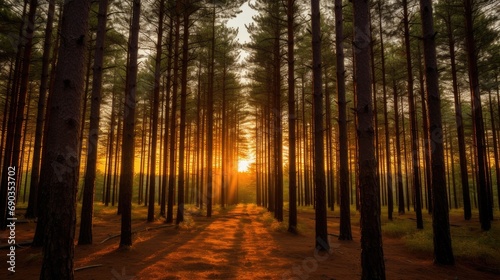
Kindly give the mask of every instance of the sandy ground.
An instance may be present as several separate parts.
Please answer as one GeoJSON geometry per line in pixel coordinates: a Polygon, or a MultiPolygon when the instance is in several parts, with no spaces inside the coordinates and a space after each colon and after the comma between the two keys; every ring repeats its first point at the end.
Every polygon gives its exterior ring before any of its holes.
{"type": "MultiPolygon", "coordinates": [[[[160,219],[154,223],[147,223],[138,219],[134,220],[133,229],[146,229],[135,234],[132,249],[118,249],[119,238],[112,238],[103,242],[107,238],[119,232],[120,218],[113,212],[95,216],[94,233],[94,245],[76,246],[75,253],[75,279],[91,280],[96,279],[194,279],[291,279],[295,280],[314,279],[361,279],[360,257],[359,228],[353,220],[353,241],[339,241],[331,235],[330,244],[332,248],[331,255],[314,251],[314,217],[312,213],[299,213],[299,220],[301,225],[300,234],[294,235],[283,230],[275,229],[266,218],[263,209],[252,204],[240,204],[235,207],[219,213],[210,218],[188,212],[187,223],[181,227],[167,226],[160,219]]],[[[432,256],[408,253],[402,240],[384,237],[384,251],[387,279],[500,279],[500,274],[495,274],[472,264],[461,262],[452,267],[437,266],[432,263],[432,256]]],[[[7,250],[2,248],[0,258],[1,265],[0,279],[38,279],[41,265],[41,249],[25,247],[16,249],[16,273],[7,272],[7,250]]],[[[17,242],[32,239],[35,227],[34,223],[17,224],[16,231],[17,242]]],[[[328,220],[330,233],[338,232],[338,218],[330,216],[328,220]]],[[[6,232],[0,232],[1,245],[5,244],[6,232]]]]}

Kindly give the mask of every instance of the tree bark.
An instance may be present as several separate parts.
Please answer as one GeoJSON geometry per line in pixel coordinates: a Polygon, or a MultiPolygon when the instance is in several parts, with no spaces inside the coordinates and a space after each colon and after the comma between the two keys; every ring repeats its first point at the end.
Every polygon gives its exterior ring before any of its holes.
{"type": "Polygon", "coordinates": [[[313,61],[312,65],[313,73],[313,100],[314,122],[314,162],[315,166],[314,171],[315,201],[315,210],[316,250],[325,251],[329,251],[330,247],[328,243],[326,205],[326,191],[324,159],[323,100],[322,90],[321,47],[320,13],[319,4],[319,0],[311,0],[312,39],[313,61]]]}
{"type": "Polygon", "coordinates": [[[485,144],[484,123],[482,113],[482,109],[479,86],[479,76],[477,62],[476,46],[474,37],[473,12],[473,0],[464,0],[466,28],[466,49],[468,61],[468,70],[472,104],[472,111],[474,138],[476,147],[475,153],[477,168],[476,178],[477,177],[479,205],[479,212],[481,228],[486,231],[491,228],[491,224],[489,212],[489,208],[491,207],[488,192],[489,187],[487,177],[488,171],[485,152],[485,144]]]}
{"type": "Polygon", "coordinates": [[[54,86],[47,129],[47,139],[45,147],[46,152],[43,161],[40,182],[40,187],[46,190],[48,199],[47,203],[46,222],[43,245],[43,261],[40,275],[40,279],[74,279],[73,265],[74,251],[74,239],[76,223],[76,198],[79,170],[78,148],[80,144],[81,109],[83,93],[86,44],[86,37],[88,33],[88,22],[90,7],[90,1],[66,1],[64,5],[61,36],[67,40],[60,46],[54,86]]]}
{"type": "Polygon", "coordinates": [[[168,195],[167,212],[166,223],[173,223],[173,213],[174,195],[176,168],[175,164],[176,150],[176,141],[177,105],[178,81],[178,71],[179,51],[180,29],[180,25],[179,4],[176,0],[175,13],[174,11],[175,19],[174,45],[173,48],[174,56],[172,84],[172,101],[170,131],[170,149],[169,166],[168,195]]]}
{"type": "Polygon", "coordinates": [[[273,119],[274,156],[273,158],[275,171],[275,180],[274,197],[275,201],[274,205],[275,217],[279,222],[283,221],[283,149],[282,132],[283,130],[281,116],[282,113],[281,108],[281,58],[280,35],[281,32],[279,14],[280,14],[279,7],[279,2],[273,2],[274,21],[273,23],[274,33],[273,54],[272,52],[273,60],[273,77],[272,81],[273,85],[274,102],[272,115],[273,119]]]}
{"type": "Polygon", "coordinates": [[[183,0],[183,33],[182,56],[181,81],[180,127],[179,146],[179,156],[178,193],[178,203],[176,221],[176,225],[184,221],[185,185],[185,177],[188,177],[185,173],[185,162],[186,130],[186,108],[188,80],[187,79],[188,62],[189,34],[190,16],[192,7],[189,0],[183,0]]]}
{"type": "MultiPolygon", "coordinates": [[[[500,160],[499,153],[497,145],[497,131],[496,129],[494,113],[492,97],[491,91],[489,91],[489,104],[491,124],[492,128],[493,140],[494,155],[496,180],[497,194],[500,194],[500,160]]],[[[498,202],[500,208],[500,195],[497,195],[498,202]]]]}
{"type": "Polygon", "coordinates": [[[158,119],[160,103],[159,100],[160,89],[161,67],[162,45],[163,29],[164,7],[165,0],[159,0],[158,23],[155,63],[153,97],[153,111],[151,143],[152,152],[151,153],[149,175],[150,173],[150,181],[149,186],[150,190],[149,195],[149,200],[147,222],[154,222],[154,213],[156,181],[156,164],[158,124],[158,119]]]}
{"type": "Polygon", "coordinates": [[[173,49],[172,51],[174,32],[174,14],[169,12],[169,30],[167,48],[168,52],[167,57],[166,82],[165,120],[164,146],[163,169],[163,178],[161,187],[162,189],[162,193],[160,209],[160,215],[165,217],[166,211],[167,187],[169,180],[168,176],[169,168],[173,168],[169,163],[169,156],[170,150],[169,150],[171,143],[169,145],[169,127],[170,123],[169,119],[170,117],[169,112],[171,92],[172,76],[171,74],[172,70],[172,61],[173,49]]]}
{"type": "Polygon", "coordinates": [[[93,222],[92,224],[96,173],[99,126],[100,118],[100,108],[102,96],[101,90],[102,90],[103,63],[104,55],[104,43],[106,31],[107,12],[108,0],[103,0],[99,2],[98,25],[94,58],[91,103],[91,109],[88,146],[86,169],[85,175],[82,206],[79,238],[78,245],[92,244],[92,232],[93,222]]]}
{"type": "Polygon", "coordinates": [[[336,43],[336,61],[337,65],[336,69],[337,85],[338,101],[339,149],[339,173],[340,195],[340,227],[339,240],[352,240],[351,224],[350,219],[349,186],[349,173],[348,150],[347,119],[347,108],[345,82],[345,68],[343,40],[344,36],[343,25],[343,11],[342,0],[335,0],[335,22],[336,33],[335,37],[336,43]]]}
{"type": "Polygon", "coordinates": [[[297,186],[296,161],[296,136],[295,125],[296,121],[295,102],[295,69],[294,38],[295,16],[295,0],[287,0],[287,31],[288,63],[288,115],[289,143],[289,218],[288,231],[295,234],[297,231],[297,186]]]}
{"type": "Polygon", "coordinates": [[[450,55],[450,59],[452,79],[455,111],[455,118],[457,130],[458,144],[459,152],[460,170],[464,208],[464,220],[470,220],[472,215],[471,210],[471,205],[469,189],[469,184],[467,163],[465,139],[464,127],[459,93],[456,62],[455,45],[455,41],[451,24],[451,13],[448,12],[446,21],[448,37],[448,42],[450,55]]]}
{"type": "Polygon", "coordinates": [[[215,33],[216,9],[215,0],[213,0],[212,25],[212,32],[211,41],[210,56],[208,84],[207,103],[207,142],[206,146],[207,152],[207,190],[206,195],[207,213],[207,217],[211,217],[212,213],[212,200],[213,178],[213,141],[214,109],[214,81],[215,83],[214,74],[215,46],[215,40],[216,42],[215,33]]]}
{"type": "Polygon", "coordinates": [[[127,66],[127,81],[125,94],[123,123],[124,121],[122,144],[122,154],[120,178],[120,195],[121,199],[119,202],[121,209],[121,230],[120,247],[130,247],[132,243],[131,214],[131,207],[132,191],[134,175],[135,129],[136,94],[137,86],[138,58],[138,50],[139,28],[141,4],[141,0],[133,0],[133,12],[128,51],[129,55],[129,60],[127,66]]]}
{"type": "MultiPolygon", "coordinates": [[[[383,29],[382,22],[382,15],[381,0],[377,2],[379,14],[380,49],[381,61],[382,78],[384,117],[385,141],[386,168],[387,176],[387,190],[388,200],[390,204],[392,204],[393,198],[393,187],[392,178],[391,159],[390,144],[389,123],[387,103],[388,103],[387,94],[386,71],[385,57],[384,44],[383,29]]],[[[398,197],[398,213],[404,213],[404,199],[402,197],[398,197]]]]}
{"type": "Polygon", "coordinates": [[[421,190],[420,173],[418,152],[419,148],[417,130],[417,125],[414,94],[413,83],[412,63],[411,58],[411,50],[410,41],[409,24],[408,5],[407,0],[403,0],[404,18],[404,36],[406,52],[407,80],[408,102],[409,106],[411,139],[412,173],[412,179],[415,197],[415,207],[417,222],[417,229],[423,229],[423,221],[421,208],[421,190]]]}
{"type": "Polygon", "coordinates": [[[433,12],[431,0],[420,0],[420,5],[424,46],[427,97],[429,110],[429,131],[432,147],[431,159],[432,169],[433,226],[434,256],[434,263],[449,265],[455,264],[451,245],[451,240],[449,224],[448,203],[446,193],[445,163],[444,158],[443,136],[440,95],[439,90],[435,35],[433,24],[433,12]]]}
{"type": "Polygon", "coordinates": [[[357,102],[356,106],[357,128],[357,137],[359,153],[358,158],[360,195],[361,229],[361,241],[362,251],[361,255],[362,275],[361,279],[385,279],[385,268],[382,245],[379,198],[377,176],[377,166],[374,143],[374,132],[373,123],[374,119],[373,110],[373,104],[371,88],[370,65],[365,62],[370,61],[370,49],[371,39],[369,17],[369,5],[367,1],[361,0],[354,0],[354,24],[355,30],[354,37],[355,59],[356,91],[357,102]]]}

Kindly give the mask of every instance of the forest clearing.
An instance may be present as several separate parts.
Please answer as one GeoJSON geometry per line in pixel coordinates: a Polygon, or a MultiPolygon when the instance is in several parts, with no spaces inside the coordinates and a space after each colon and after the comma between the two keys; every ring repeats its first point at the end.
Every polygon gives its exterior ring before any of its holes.
{"type": "MultiPolygon", "coordinates": [[[[166,225],[163,218],[151,223],[144,222],[147,214],[145,206],[135,206],[134,211],[133,231],[145,230],[134,234],[134,246],[129,249],[120,249],[115,238],[107,239],[119,233],[119,216],[112,210],[101,206],[96,208],[94,244],[75,246],[75,279],[97,280],[102,279],[235,279],[251,280],[256,279],[305,279],[346,280],[359,278],[361,274],[359,235],[359,214],[353,214],[353,241],[338,241],[339,212],[328,212],[328,230],[330,234],[331,254],[314,252],[314,216],[312,208],[301,207],[298,214],[299,234],[295,235],[287,232],[285,223],[277,223],[265,209],[254,204],[239,204],[225,209],[216,209],[213,218],[207,219],[201,210],[193,206],[186,206],[187,221],[180,226],[166,225]]],[[[464,222],[457,211],[450,216],[453,240],[461,243],[455,267],[432,264],[432,233],[428,229],[420,235],[421,245],[416,245],[409,234],[414,223],[412,214],[398,216],[393,222],[384,221],[382,226],[387,278],[408,280],[465,279],[498,279],[500,275],[500,243],[494,240],[498,237],[498,231],[480,234],[477,218],[464,222]],[[481,241],[472,240],[477,236],[481,241]]],[[[8,277],[13,275],[2,271],[2,279],[34,279],[38,278],[41,261],[41,250],[26,245],[18,249],[18,264],[15,278],[8,277]]],[[[19,224],[20,241],[30,240],[34,233],[34,223],[19,224]]],[[[0,261],[5,262],[5,254],[1,254],[0,261]]],[[[426,225],[431,221],[427,216],[425,220],[426,225]]]]}
{"type": "Polygon", "coordinates": [[[0,0],[0,246],[4,251],[0,275],[12,279],[68,280],[81,279],[422,279],[500,279],[500,230],[498,226],[500,203],[500,0],[191,0],[45,0],[0,0]]]}

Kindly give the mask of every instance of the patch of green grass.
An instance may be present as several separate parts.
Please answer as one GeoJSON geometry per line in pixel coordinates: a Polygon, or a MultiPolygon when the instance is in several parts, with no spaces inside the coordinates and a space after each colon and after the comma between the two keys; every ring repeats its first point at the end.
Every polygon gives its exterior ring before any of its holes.
{"type": "Polygon", "coordinates": [[[431,253],[432,255],[433,249],[433,237],[432,230],[428,229],[421,230],[416,230],[412,233],[410,233],[402,238],[403,239],[409,251],[415,253],[431,253]]]}
{"type": "Polygon", "coordinates": [[[468,229],[460,228],[452,228],[452,244],[455,257],[475,262],[479,262],[489,266],[500,266],[500,229],[497,227],[493,227],[488,231],[479,231],[479,225],[474,225],[474,227],[469,227],[468,229]]]}
{"type": "Polygon", "coordinates": [[[385,236],[392,238],[401,238],[407,235],[415,233],[417,231],[416,226],[414,221],[408,220],[396,219],[396,220],[389,222],[386,223],[382,225],[382,234],[385,236]]]}
{"type": "MultiPolygon", "coordinates": [[[[500,229],[495,223],[489,231],[482,231],[478,222],[468,222],[457,226],[451,226],[450,230],[452,241],[452,247],[454,255],[457,260],[472,262],[482,266],[495,267],[500,267],[500,229]]],[[[395,216],[393,221],[383,220],[382,230],[383,236],[393,238],[399,238],[403,240],[408,250],[413,253],[423,253],[429,255],[433,255],[433,241],[432,218],[430,215],[424,215],[424,229],[420,230],[416,229],[416,221],[407,218],[411,213],[400,217],[395,216]]],[[[459,209],[450,211],[450,216],[454,218],[463,217],[463,210],[459,209]]]]}

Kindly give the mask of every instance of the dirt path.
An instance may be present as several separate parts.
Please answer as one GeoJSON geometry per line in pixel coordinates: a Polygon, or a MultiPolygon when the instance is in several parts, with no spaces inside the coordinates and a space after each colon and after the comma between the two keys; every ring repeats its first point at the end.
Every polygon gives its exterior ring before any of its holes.
{"type": "Polygon", "coordinates": [[[289,264],[285,261],[277,257],[275,253],[279,248],[265,226],[255,218],[259,213],[256,209],[239,204],[236,208],[217,218],[204,228],[202,232],[187,242],[159,258],[152,264],[137,273],[138,279],[276,279],[280,278],[280,268],[289,264]]]}
{"type": "MultiPolygon", "coordinates": [[[[266,210],[253,204],[240,204],[231,209],[215,213],[210,219],[200,215],[198,209],[187,210],[186,223],[177,229],[174,225],[166,228],[162,218],[154,223],[145,223],[145,208],[137,208],[133,222],[133,230],[151,228],[135,234],[132,248],[124,250],[118,248],[119,237],[100,242],[119,231],[120,219],[113,208],[106,208],[94,217],[94,245],[75,247],[75,268],[79,268],[75,273],[75,279],[88,280],[98,279],[113,280],[150,279],[238,279],[303,280],[307,279],[340,280],[360,279],[361,274],[360,259],[361,250],[358,221],[354,218],[352,225],[353,241],[340,241],[332,235],[328,243],[332,248],[331,255],[314,251],[314,213],[307,211],[298,214],[300,234],[294,235],[286,232],[286,225],[279,225],[266,210]]],[[[387,279],[433,280],[438,279],[500,279],[499,275],[481,271],[463,262],[457,262],[456,266],[448,267],[432,265],[432,255],[413,254],[409,253],[402,240],[384,237],[384,253],[387,279]]],[[[42,260],[40,249],[27,247],[16,249],[16,274],[7,272],[5,265],[1,266],[0,279],[38,279],[42,260]]],[[[35,223],[16,225],[18,242],[29,240],[33,237],[35,223]]],[[[328,233],[333,234],[338,233],[339,223],[338,215],[328,212],[328,233]]],[[[0,262],[5,264],[7,251],[1,250],[0,262]]],[[[0,238],[2,244],[6,240],[2,234],[0,238]]]]}

